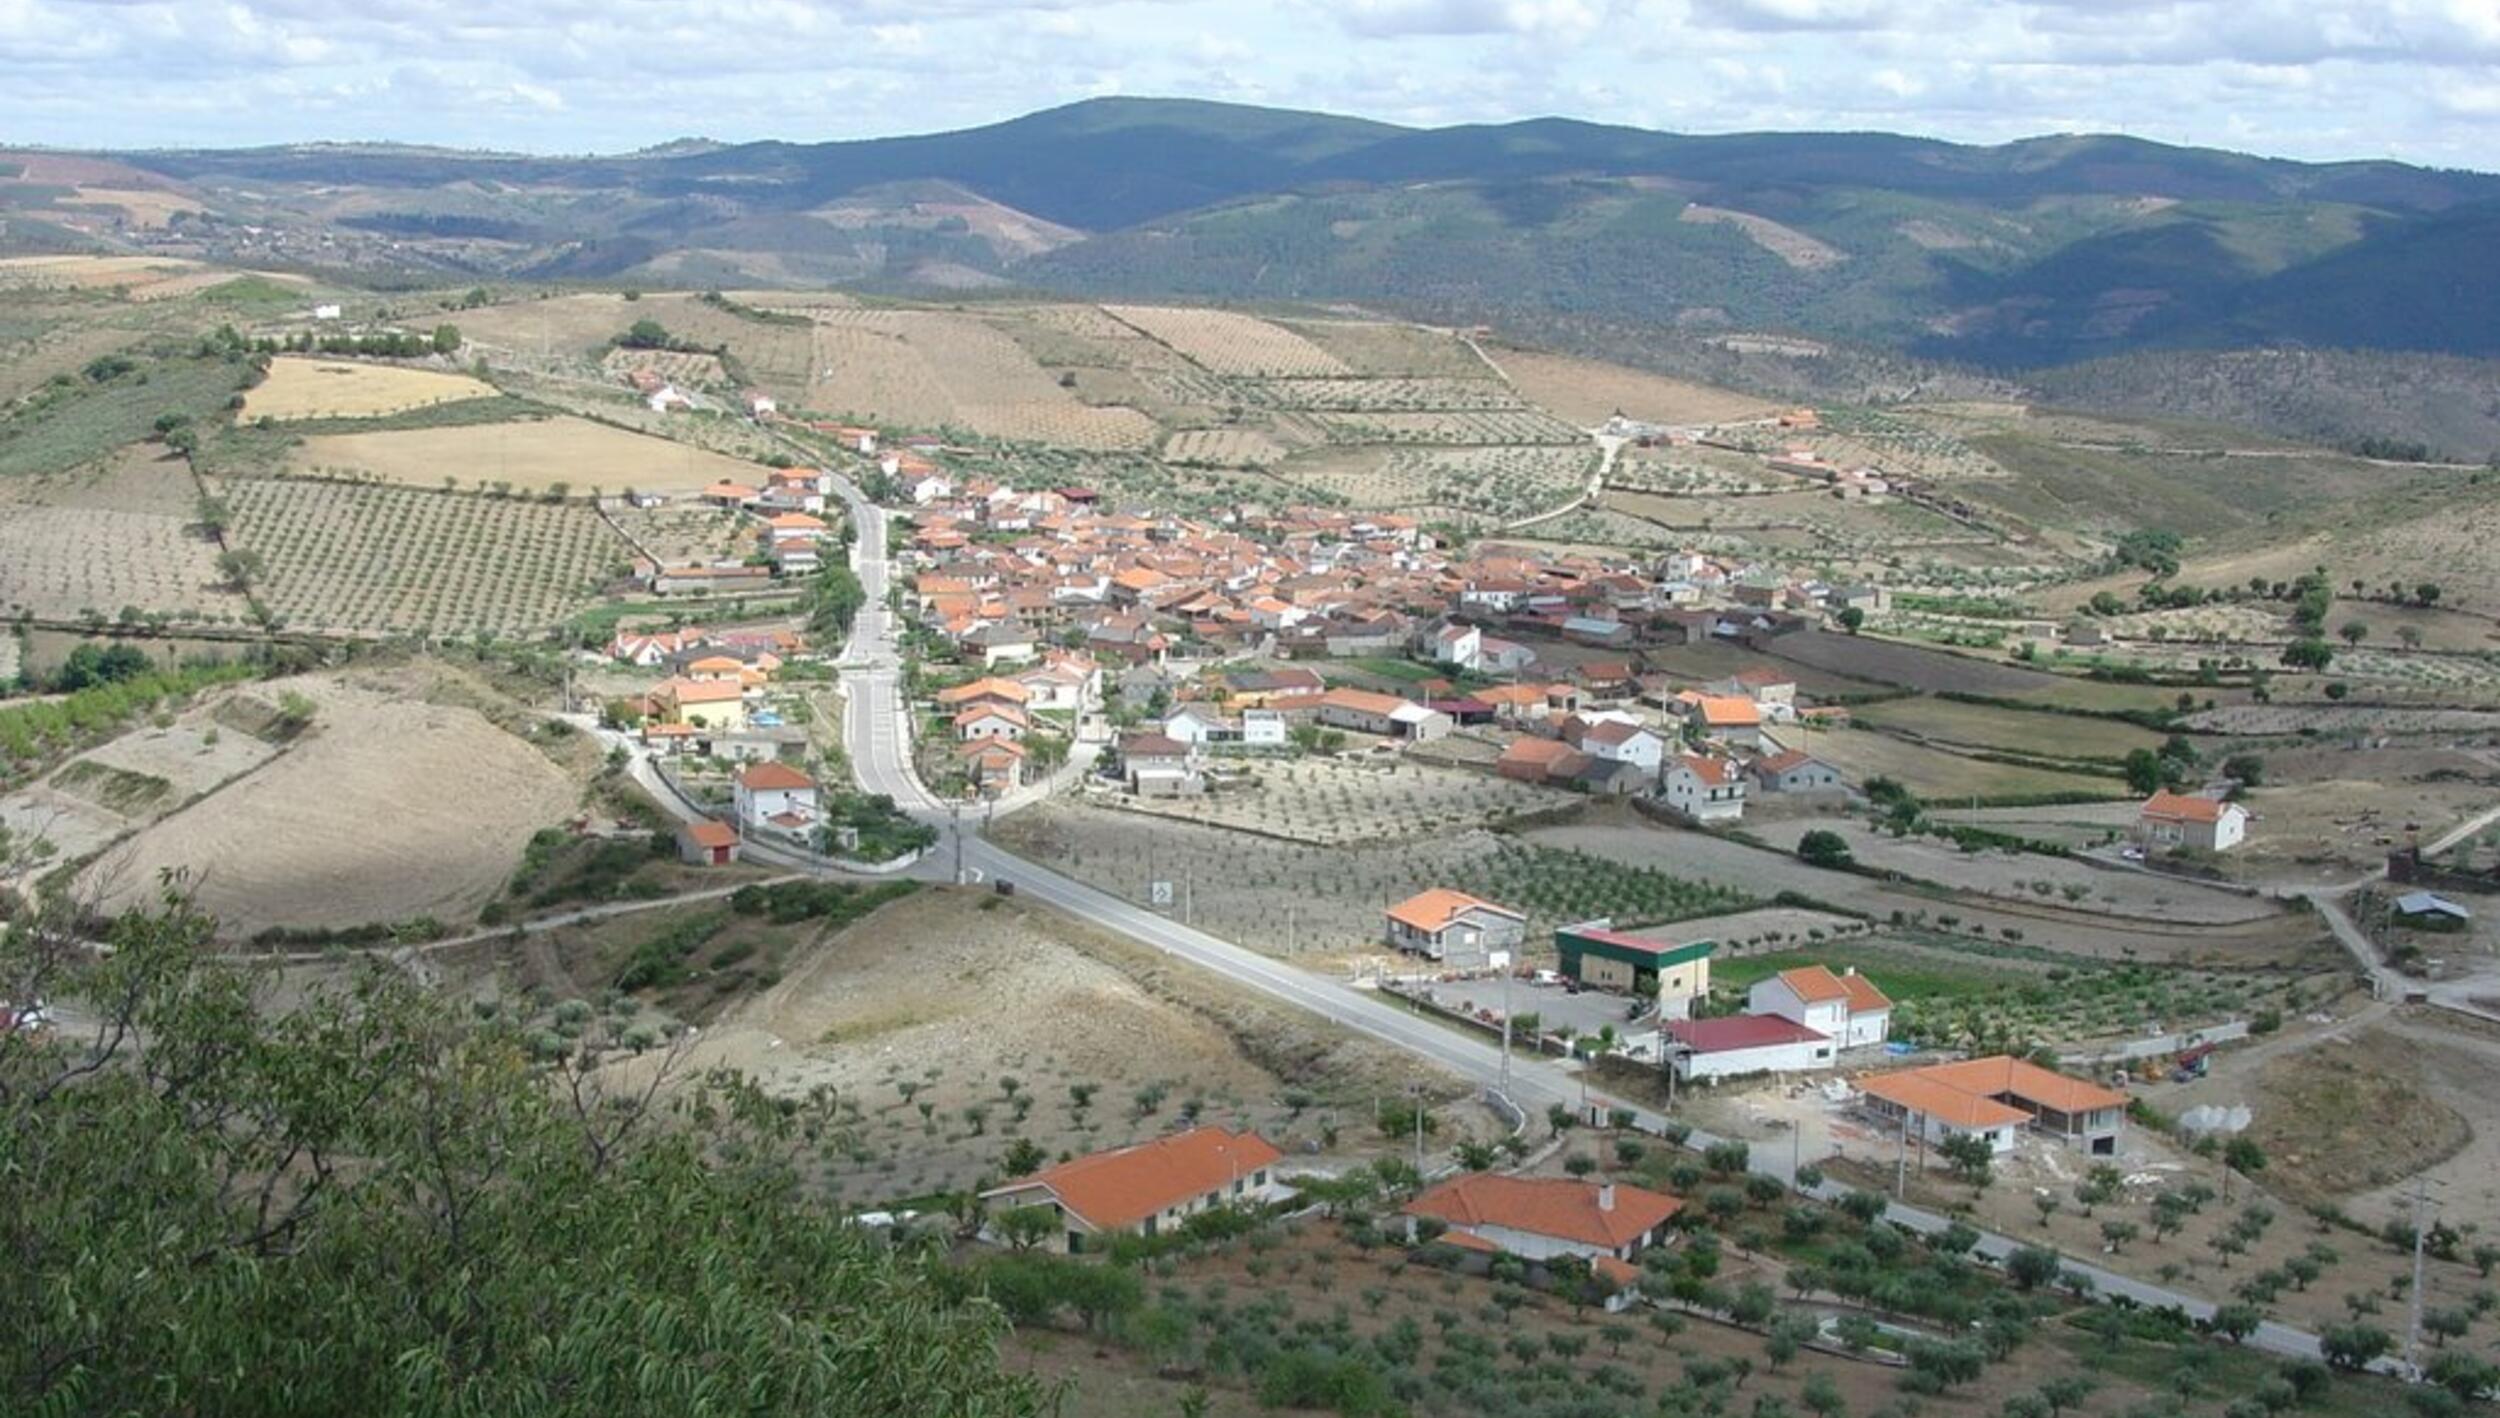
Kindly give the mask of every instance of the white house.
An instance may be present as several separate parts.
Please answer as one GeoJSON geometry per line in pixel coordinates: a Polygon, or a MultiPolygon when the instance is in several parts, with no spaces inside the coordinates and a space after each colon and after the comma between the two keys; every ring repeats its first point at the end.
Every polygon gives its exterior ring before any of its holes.
{"type": "Polygon", "coordinates": [[[1666,1021],[1664,1044],[1678,1079],[1702,1081],[1757,1074],[1798,1072],[1831,1067],[1836,1051],[1835,1040],[1821,1032],[1774,1015],[1739,1015],[1666,1021]]]}
{"type": "Polygon", "coordinates": [[[1282,748],[1288,743],[1289,728],[1285,715],[1279,710],[1264,708],[1245,709],[1241,716],[1241,740],[1245,746],[1257,748],[1282,748]]]}
{"type": "Polygon", "coordinates": [[[769,420],[777,414],[777,401],[771,396],[759,390],[746,391],[745,397],[750,416],[759,421],[769,420]]]}
{"type": "Polygon", "coordinates": [[[970,653],[979,657],[984,668],[994,668],[1002,664],[1026,661],[1034,658],[1037,647],[1033,633],[1021,626],[1010,622],[979,627],[964,637],[962,643],[970,653]]]}
{"type": "Polygon", "coordinates": [[[1630,1262],[1642,1251],[1669,1239],[1668,1223],[1683,1209],[1682,1200],[1669,1194],[1627,1184],[1565,1178],[1520,1177],[1488,1172],[1463,1173],[1422,1193],[1400,1209],[1411,1218],[1437,1220],[1446,1226],[1445,1236],[1466,1237],[1482,1247],[1534,1261],[1572,1255],[1595,1261],[1630,1262]]]}
{"type": "Polygon", "coordinates": [[[1242,737],[1241,726],[1225,717],[1211,705],[1198,702],[1186,702],[1174,708],[1165,718],[1162,728],[1165,737],[1193,747],[1202,747],[1214,743],[1239,741],[1242,737]]]}
{"type": "Polygon", "coordinates": [[[750,827],[798,827],[815,818],[819,811],[819,789],[815,782],[797,769],[776,761],[754,763],[739,774],[734,782],[733,801],[737,821],[750,827]]]}
{"type": "Polygon", "coordinates": [[[313,307],[312,316],[316,322],[334,322],[342,318],[342,307],[337,304],[320,304],[313,307]]]}
{"type": "Polygon", "coordinates": [[[1284,1154],[1257,1134],[1207,1126],[1134,1145],[1065,1161],[1020,1180],[980,1193],[987,1214],[1040,1206],[1052,1208],[1058,1223],[1043,1247],[1075,1254],[1096,1245],[1101,1237],[1125,1233],[1154,1236],[1216,1206],[1256,1206],[1292,1195],[1277,1171],[1284,1154]]]}
{"type": "Polygon", "coordinates": [[[1828,1035],[1845,1050],[1881,1044],[1887,1040],[1892,1003],[1874,984],[1851,967],[1838,975],[1820,964],[1786,970],[1755,983],[1748,993],[1747,1009],[1750,1014],[1775,1016],[1828,1035]]]}
{"type": "Polygon", "coordinates": [[[1609,716],[1582,729],[1574,746],[1580,751],[1600,760],[1628,764],[1639,769],[1645,777],[1656,777],[1665,753],[1665,741],[1642,724],[1609,716]]]}
{"type": "Polygon", "coordinates": [[[1434,661],[1463,670],[1475,669],[1482,663],[1483,639],[1481,630],[1475,626],[1452,623],[1441,627],[1432,635],[1431,652],[1434,661]]]}
{"type": "Polygon", "coordinates": [[[2138,834],[2147,850],[2193,849],[2209,852],[2224,852],[2240,844],[2245,837],[2248,814],[2242,805],[2208,797],[2177,794],[2165,790],[2154,793],[2139,809],[2138,834]]]}
{"type": "Polygon", "coordinates": [[[1837,769],[1802,750],[1791,749],[1759,758],[1749,767],[1753,780],[1763,791],[1774,793],[1833,792],[1846,790],[1845,780],[1837,769]]]}
{"type": "Polygon", "coordinates": [[[1701,825],[1742,820],[1745,798],[1745,780],[1731,761],[1683,753],[1668,763],[1661,776],[1660,796],[1669,808],[1687,820],[1701,825]]]}

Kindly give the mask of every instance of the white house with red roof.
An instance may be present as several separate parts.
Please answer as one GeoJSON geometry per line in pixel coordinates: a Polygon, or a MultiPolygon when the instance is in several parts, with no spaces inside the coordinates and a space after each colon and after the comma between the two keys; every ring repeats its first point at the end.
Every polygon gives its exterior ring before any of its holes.
{"type": "Polygon", "coordinates": [[[786,830],[801,830],[819,814],[819,787],[807,774],[777,760],[754,763],[740,772],[733,785],[733,802],[737,821],[751,827],[774,827],[786,830]]]}
{"type": "Polygon", "coordinates": [[[1667,1020],[1662,1045],[1679,1080],[1704,1081],[1758,1074],[1801,1072],[1830,1067],[1837,1051],[1836,1041],[1828,1034],[1774,1015],[1745,1015],[1667,1020]]]}
{"type": "Polygon", "coordinates": [[[1778,793],[1830,792],[1846,791],[1847,783],[1839,770],[1803,750],[1789,749],[1759,757],[1750,766],[1749,772],[1754,782],[1765,792],[1778,793]]]}
{"type": "Polygon", "coordinates": [[[1750,1014],[1776,1016],[1828,1035],[1844,1049],[1881,1045],[1888,1037],[1892,1002],[1871,981],[1850,966],[1836,974],[1825,966],[1813,965],[1786,970],[1755,983],[1748,992],[1747,1010],[1750,1014]]]}
{"type": "Polygon", "coordinates": [[[1446,1228],[1444,1239],[1471,1249],[1486,1249],[1534,1261],[1574,1255],[1591,1261],[1632,1262],[1641,1252],[1670,1239],[1669,1223],[1684,1208],[1681,1198],[1633,1185],[1565,1178],[1520,1177],[1487,1172],[1463,1173],[1421,1193],[1400,1210],[1409,1218],[1439,1220],[1446,1228]]]}
{"type": "Polygon", "coordinates": [[[2190,849],[2212,852],[2228,851],[2244,842],[2249,815],[2242,805],[2206,796],[2186,795],[2165,790],[2157,792],[2139,808],[2138,838],[2148,851],[2190,849]]]}
{"type": "Polygon", "coordinates": [[[1073,1159],[979,1195],[986,1211],[993,1216],[1008,1210],[1045,1205],[1057,1213],[1059,1224],[1044,1248],[1073,1254],[1097,1246],[1102,1238],[1126,1232],[1153,1236],[1179,1227],[1191,1217],[1216,1207],[1258,1205],[1291,1195],[1276,1170],[1284,1154],[1254,1132],[1233,1133],[1219,1126],[1206,1126],[1143,1143],[1073,1159]]]}
{"type": "Polygon", "coordinates": [[[1743,817],[1747,779],[1731,760],[1685,753],[1668,761],[1661,775],[1660,796],[1669,808],[1692,823],[1707,825],[1739,821],[1743,817]]]}
{"type": "Polygon", "coordinates": [[[1565,722],[1572,728],[1565,736],[1577,750],[1599,760],[1631,765],[1647,777],[1656,777],[1666,752],[1666,740],[1630,716],[1612,715],[1576,717],[1565,722]]]}

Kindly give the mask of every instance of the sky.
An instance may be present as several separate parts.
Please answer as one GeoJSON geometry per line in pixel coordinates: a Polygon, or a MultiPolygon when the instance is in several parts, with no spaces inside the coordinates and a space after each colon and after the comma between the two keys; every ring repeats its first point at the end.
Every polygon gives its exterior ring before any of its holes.
{"type": "Polygon", "coordinates": [[[1259,0],[495,0],[0,0],[0,143],[110,148],[379,139],[553,153],[622,152],[679,137],[815,141],[963,128],[1097,95],[1183,96],[1323,110],[1422,126],[1560,115],[1680,132],[1871,128],[1986,143],[2051,132],[2108,132],[2302,158],[2391,157],[2442,166],[2500,169],[2500,0],[1259,0]]]}

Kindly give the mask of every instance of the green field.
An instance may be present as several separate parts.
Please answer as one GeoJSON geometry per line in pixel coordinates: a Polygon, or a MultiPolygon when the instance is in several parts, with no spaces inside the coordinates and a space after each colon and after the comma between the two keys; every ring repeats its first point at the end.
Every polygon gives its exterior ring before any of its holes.
{"type": "Polygon", "coordinates": [[[2117,720],[2007,708],[1920,696],[1854,708],[1852,718],[1859,725],[1907,732],[1928,740],[1992,751],[2061,759],[2120,760],[2133,749],[2158,747],[2162,736],[2144,728],[2117,720]]]}
{"type": "Polygon", "coordinates": [[[1877,776],[1893,778],[1921,797],[1950,807],[1957,800],[1978,800],[1980,804],[2038,800],[2057,795],[2116,799],[2129,794],[2119,778],[2026,765],[1992,762],[1905,740],[1873,729],[1842,728],[1804,732],[1782,729],[1781,742],[1803,749],[1842,770],[1852,781],[1861,784],[1877,776]]]}

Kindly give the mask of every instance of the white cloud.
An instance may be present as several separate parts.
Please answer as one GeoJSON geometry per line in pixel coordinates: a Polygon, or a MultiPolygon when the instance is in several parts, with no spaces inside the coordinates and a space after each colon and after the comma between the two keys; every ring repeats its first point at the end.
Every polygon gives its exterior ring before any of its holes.
{"type": "Polygon", "coordinates": [[[2446,164],[2491,166],[2500,148],[2500,4],[2493,0],[1296,0],[1256,7],[1229,0],[503,0],[491,7],[400,0],[0,0],[0,141],[87,145],[237,143],[318,137],[410,139],[562,151],[620,151],[681,134],[816,139],[960,127],[1101,93],[1197,94],[1426,123],[1496,121],[1547,114],[1712,131],[1754,127],[1887,128],[1982,142],[2088,126],[2312,156],[2396,154],[2446,164]],[[446,102],[411,102],[400,75],[421,73],[446,102]]]}

